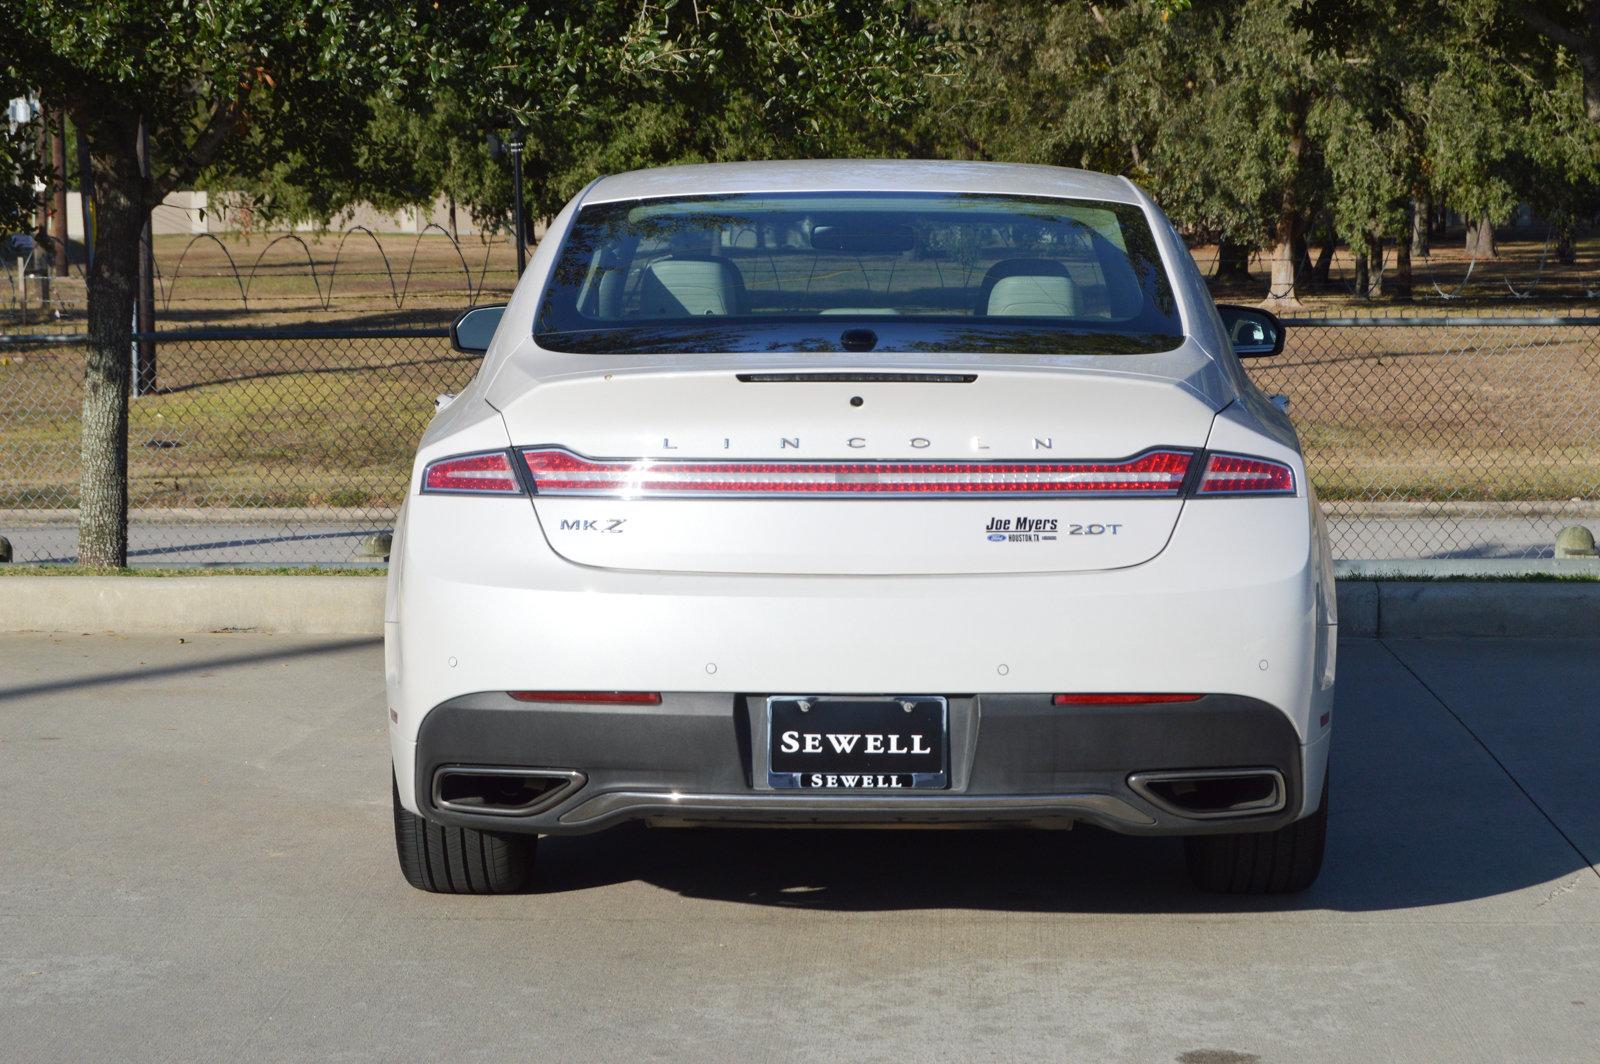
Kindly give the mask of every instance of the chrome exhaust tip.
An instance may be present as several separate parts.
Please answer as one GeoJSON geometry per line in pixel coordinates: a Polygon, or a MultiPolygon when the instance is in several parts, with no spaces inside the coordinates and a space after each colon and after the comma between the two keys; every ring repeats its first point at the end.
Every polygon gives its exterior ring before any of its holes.
{"type": "Polygon", "coordinates": [[[552,807],[581,787],[587,780],[582,773],[568,770],[508,768],[456,765],[440,767],[435,773],[432,784],[433,806],[443,811],[468,814],[516,817],[530,816],[552,807]]]}
{"type": "Polygon", "coordinates": [[[1265,768],[1138,772],[1127,777],[1130,788],[1153,805],[1169,813],[1191,819],[1207,819],[1279,812],[1287,806],[1287,792],[1283,775],[1275,769],[1265,768]]]}

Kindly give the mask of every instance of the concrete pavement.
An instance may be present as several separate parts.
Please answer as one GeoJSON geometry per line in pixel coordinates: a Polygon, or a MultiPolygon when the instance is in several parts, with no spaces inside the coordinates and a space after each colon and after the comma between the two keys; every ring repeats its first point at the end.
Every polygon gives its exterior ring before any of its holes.
{"type": "Polygon", "coordinates": [[[391,850],[380,648],[375,641],[232,635],[147,637],[5,635],[0,649],[0,1057],[8,1061],[189,1060],[1008,1060],[1180,1062],[1591,1062],[1600,1043],[1600,807],[1592,768],[1600,757],[1600,641],[1343,641],[1328,866],[1315,888],[1297,899],[1241,900],[1193,894],[1176,843],[1096,833],[625,831],[543,843],[538,894],[469,900],[419,894],[402,883],[391,850]]]}

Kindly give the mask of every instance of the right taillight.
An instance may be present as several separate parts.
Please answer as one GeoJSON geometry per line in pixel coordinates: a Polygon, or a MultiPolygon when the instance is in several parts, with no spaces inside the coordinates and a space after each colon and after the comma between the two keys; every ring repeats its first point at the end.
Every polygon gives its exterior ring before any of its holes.
{"type": "Polygon", "coordinates": [[[1197,495],[1294,495],[1296,490],[1294,472],[1287,464],[1254,456],[1212,453],[1208,458],[1195,491],[1197,495]]]}

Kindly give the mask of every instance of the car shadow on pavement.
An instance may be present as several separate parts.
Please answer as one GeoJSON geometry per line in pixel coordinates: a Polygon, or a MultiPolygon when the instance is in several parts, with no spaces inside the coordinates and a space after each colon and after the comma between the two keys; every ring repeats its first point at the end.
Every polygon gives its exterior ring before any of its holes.
{"type": "MultiPolygon", "coordinates": [[[[1537,889],[1537,897],[1596,874],[1591,864],[1482,742],[1380,644],[1368,639],[1341,642],[1341,678],[1331,775],[1328,849],[1321,878],[1297,897],[1207,896],[1190,887],[1178,839],[1125,837],[1083,826],[1070,831],[694,830],[630,828],[588,837],[541,840],[539,890],[564,891],[636,879],[690,896],[750,904],[855,911],[956,908],[1057,912],[1219,912],[1297,910],[1380,911],[1459,903],[1537,889]]],[[[1560,774],[1592,762],[1597,752],[1576,741],[1543,756],[1566,764],[1523,765],[1518,771],[1560,774]]],[[[1541,706],[1508,704],[1504,711],[1538,720],[1541,706]]]]}
{"type": "Polygon", "coordinates": [[[1318,882],[1303,894],[1279,898],[1203,895],[1189,884],[1179,839],[1124,837],[1086,826],[1067,830],[943,831],[668,829],[625,827],[591,837],[541,839],[537,892],[566,892],[626,881],[641,881],[690,897],[757,905],[848,911],[967,909],[1062,913],[1216,912],[1317,910],[1366,911],[1416,908],[1501,895],[1593,872],[1570,848],[1526,844],[1495,853],[1464,815],[1455,831],[1431,831],[1424,837],[1399,824],[1376,834],[1355,817],[1333,818],[1327,860],[1318,882]]]}

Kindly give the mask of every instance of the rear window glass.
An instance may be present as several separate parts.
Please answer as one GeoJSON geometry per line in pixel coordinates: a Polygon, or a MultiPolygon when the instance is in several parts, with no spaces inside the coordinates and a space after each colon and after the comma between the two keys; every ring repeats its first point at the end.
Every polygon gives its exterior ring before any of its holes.
{"type": "Polygon", "coordinates": [[[844,193],[735,195],[606,203],[583,208],[559,251],[536,321],[535,338],[543,348],[583,353],[850,350],[1028,353],[1144,353],[1172,349],[1183,340],[1175,300],[1145,216],[1137,206],[1084,200],[986,195],[844,193]]]}

